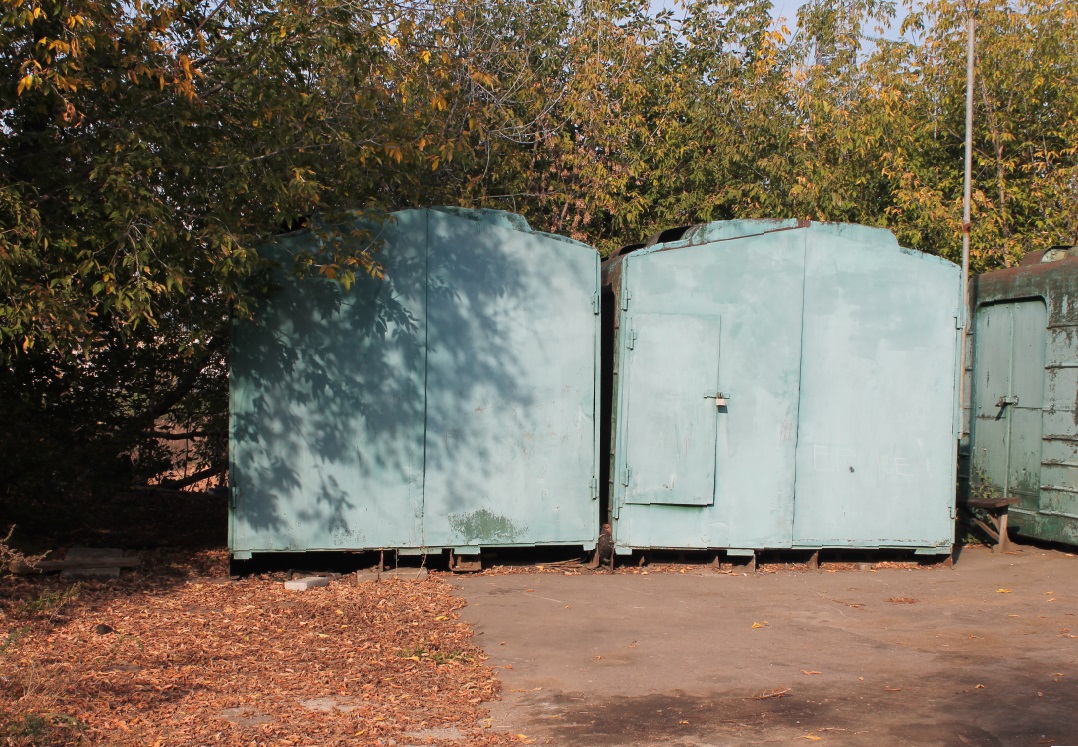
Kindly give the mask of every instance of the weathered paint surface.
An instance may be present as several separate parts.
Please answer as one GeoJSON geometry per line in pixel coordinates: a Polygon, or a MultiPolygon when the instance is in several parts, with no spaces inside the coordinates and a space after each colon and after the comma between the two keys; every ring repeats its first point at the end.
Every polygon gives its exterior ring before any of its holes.
{"type": "MultiPolygon", "coordinates": [[[[598,255],[591,247],[531,231],[521,217],[496,212],[434,209],[397,212],[394,222],[380,228],[382,280],[361,278],[351,293],[324,279],[293,280],[285,275],[255,323],[236,323],[232,363],[231,453],[233,488],[230,546],[234,554],[287,550],[399,548],[405,550],[548,544],[594,545],[599,531],[595,496],[598,327],[598,255]]],[[[268,252],[282,257],[319,248],[312,233],[282,236],[268,252]]]]}
{"type": "Polygon", "coordinates": [[[973,482],[985,481],[1001,495],[1019,497],[1020,503],[1010,508],[1010,527],[1028,537],[1078,545],[1078,296],[1078,252],[1057,249],[1029,254],[1018,267],[985,274],[971,280],[971,311],[974,319],[968,402],[973,482]]]}
{"type": "Polygon", "coordinates": [[[889,232],[855,226],[736,220],[696,227],[681,239],[617,257],[606,265],[606,279],[618,300],[614,431],[610,491],[615,543],[620,552],[649,547],[752,549],[802,547],[911,547],[949,552],[953,537],[958,325],[961,280],[954,264],[900,248],[889,232]]]}

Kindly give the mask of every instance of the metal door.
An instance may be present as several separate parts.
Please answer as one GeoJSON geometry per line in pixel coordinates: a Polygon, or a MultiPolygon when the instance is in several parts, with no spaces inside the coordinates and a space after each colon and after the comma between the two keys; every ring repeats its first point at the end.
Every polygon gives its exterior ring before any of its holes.
{"type": "Polygon", "coordinates": [[[1039,509],[1042,419],[1047,311],[1044,302],[1040,299],[982,306],[977,313],[974,343],[974,425],[973,482],[986,482],[1000,491],[1004,497],[1020,498],[1019,510],[1035,511],[1039,509]]]}
{"type": "Polygon", "coordinates": [[[622,463],[627,465],[622,476],[626,503],[642,504],[712,505],[715,492],[716,419],[727,403],[718,389],[720,319],[716,316],[677,314],[645,313],[629,316],[626,330],[628,349],[625,457],[622,463]]]}
{"type": "Polygon", "coordinates": [[[960,284],[958,267],[939,258],[904,252],[889,232],[857,226],[813,226],[806,263],[798,429],[794,545],[803,547],[856,546],[870,547],[907,546],[949,548],[953,540],[954,462],[954,413],[960,284]]]}
{"type": "Polygon", "coordinates": [[[475,219],[476,213],[428,211],[428,250],[425,474],[422,524],[424,546],[457,548],[462,554],[477,553],[482,546],[549,544],[593,544],[598,533],[595,411],[599,316],[596,301],[599,256],[590,247],[499,223],[475,219]]]}

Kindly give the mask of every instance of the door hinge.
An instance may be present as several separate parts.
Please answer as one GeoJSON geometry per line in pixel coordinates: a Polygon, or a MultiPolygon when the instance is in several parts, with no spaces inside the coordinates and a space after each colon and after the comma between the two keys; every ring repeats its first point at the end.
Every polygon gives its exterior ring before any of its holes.
{"type": "Polygon", "coordinates": [[[601,310],[601,300],[600,295],[597,291],[593,297],[593,312],[595,315],[599,315],[601,310]]]}
{"type": "Polygon", "coordinates": [[[623,486],[628,487],[631,481],[631,469],[627,467],[623,470],[622,482],[623,486]]]}
{"type": "Polygon", "coordinates": [[[621,295],[621,310],[628,310],[629,302],[631,297],[631,293],[627,289],[623,289],[621,295]]]}
{"type": "Polygon", "coordinates": [[[238,486],[233,486],[229,488],[229,496],[230,506],[232,510],[236,509],[237,505],[237,498],[239,490],[238,486]]]}
{"type": "Polygon", "coordinates": [[[627,332],[627,336],[626,345],[627,349],[634,349],[636,340],[637,338],[637,334],[635,330],[630,328],[627,332]]]}
{"type": "Polygon", "coordinates": [[[598,500],[599,496],[599,482],[597,477],[593,476],[591,479],[592,500],[598,500]]]}

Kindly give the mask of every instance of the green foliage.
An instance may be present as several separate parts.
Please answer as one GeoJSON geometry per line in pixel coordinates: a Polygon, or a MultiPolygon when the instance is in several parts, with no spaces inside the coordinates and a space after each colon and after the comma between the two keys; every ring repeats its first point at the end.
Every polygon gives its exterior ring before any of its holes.
{"type": "Polygon", "coordinates": [[[42,715],[37,713],[26,713],[15,715],[0,711],[0,736],[9,747],[54,747],[58,745],[67,745],[82,744],[81,733],[86,730],[86,725],[75,718],[59,714],[42,715]]]}
{"type": "MultiPolygon", "coordinates": [[[[428,201],[427,173],[442,162],[468,163],[471,140],[465,107],[452,108],[471,62],[445,52],[442,38],[416,38],[416,28],[393,2],[364,8],[342,2],[115,2],[106,0],[2,0],[0,47],[0,204],[0,359],[7,368],[0,377],[0,484],[21,519],[73,491],[88,494],[140,484],[171,466],[153,430],[163,427],[212,435],[199,441],[203,464],[224,468],[228,318],[250,313],[261,240],[318,212],[328,216],[357,207],[377,216],[381,205],[428,201]]],[[[368,248],[333,240],[296,271],[319,272],[349,285],[356,273],[379,271],[368,248]]]]}

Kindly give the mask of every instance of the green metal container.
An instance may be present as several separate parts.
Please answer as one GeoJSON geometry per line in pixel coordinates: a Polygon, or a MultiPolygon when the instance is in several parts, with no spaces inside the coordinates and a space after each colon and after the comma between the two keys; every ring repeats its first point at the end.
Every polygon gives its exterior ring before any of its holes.
{"type": "Polygon", "coordinates": [[[658,234],[652,245],[616,255],[604,265],[604,302],[611,311],[604,330],[612,396],[609,446],[609,509],[616,552],[656,548],[725,549],[735,554],[770,548],[910,548],[933,555],[951,552],[954,515],[960,289],[960,270],[950,262],[900,247],[890,232],[861,226],[782,221],[728,221],[658,234]]]}
{"type": "Polygon", "coordinates": [[[1009,509],[1009,523],[1014,532],[1032,538],[1078,545],[1078,315],[1078,248],[1064,247],[1028,254],[1019,266],[984,274],[971,280],[972,352],[971,482],[976,489],[1019,501],[1009,509]]]}
{"type": "MultiPolygon", "coordinates": [[[[478,554],[481,548],[554,544],[594,547],[598,533],[596,420],[599,328],[598,303],[599,261],[596,251],[580,243],[531,230],[523,218],[502,212],[442,208],[399,212],[376,232],[385,279],[360,278],[350,292],[319,276],[298,281],[282,270],[276,278],[279,289],[266,300],[256,320],[235,322],[231,366],[231,480],[230,549],[235,559],[272,551],[394,549],[415,554],[451,549],[462,555],[478,554]]],[[[287,264],[297,252],[320,252],[317,235],[305,231],[280,237],[263,251],[287,264]]]]}

